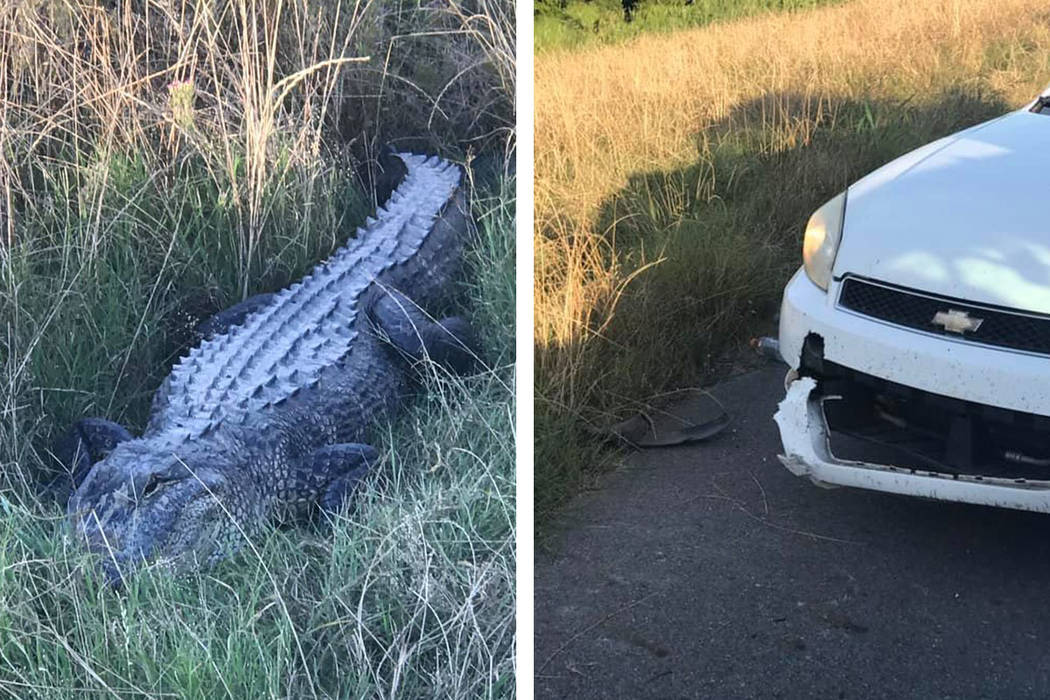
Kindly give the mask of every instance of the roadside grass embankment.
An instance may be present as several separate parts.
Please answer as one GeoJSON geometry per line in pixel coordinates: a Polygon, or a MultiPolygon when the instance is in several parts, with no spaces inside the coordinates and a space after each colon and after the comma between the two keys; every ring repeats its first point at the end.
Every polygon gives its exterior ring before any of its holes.
{"type": "Polygon", "coordinates": [[[513,257],[513,16],[509,6],[484,2],[438,9],[376,2],[314,4],[218,0],[209,2],[17,4],[0,9],[0,150],[0,692],[13,697],[503,697],[512,693],[514,636],[513,257]],[[283,288],[344,242],[372,209],[370,160],[384,142],[480,165],[471,204],[479,225],[459,294],[461,309],[477,323],[487,369],[467,378],[426,371],[419,397],[390,425],[377,427],[374,441],[384,455],[352,511],[331,521],[276,526],[214,570],[181,579],[147,571],[120,594],[101,587],[86,556],[63,535],[64,505],[47,499],[40,486],[58,472],[48,450],[75,419],[98,414],[141,430],[152,393],[191,341],[194,323],[250,294],[283,288]]]}
{"type": "Polygon", "coordinates": [[[1032,0],[911,3],[894,0],[856,0],[848,4],[783,15],[769,15],[663,36],[645,36],[621,46],[539,55],[536,60],[536,500],[541,527],[555,507],[615,459],[590,433],[644,407],[645,398],[731,372],[750,335],[769,331],[784,283],[800,263],[801,232],[810,212],[860,176],[921,144],[1026,104],[1050,81],[1050,12],[1032,0]]]}
{"type": "Polygon", "coordinates": [[[800,11],[845,0],[691,0],[639,0],[629,22],[625,20],[622,0],[537,0],[534,4],[534,39],[537,53],[557,49],[577,49],[596,44],[616,44],[644,34],[663,33],[702,26],[721,21],[727,21],[765,12],[800,11]]]}

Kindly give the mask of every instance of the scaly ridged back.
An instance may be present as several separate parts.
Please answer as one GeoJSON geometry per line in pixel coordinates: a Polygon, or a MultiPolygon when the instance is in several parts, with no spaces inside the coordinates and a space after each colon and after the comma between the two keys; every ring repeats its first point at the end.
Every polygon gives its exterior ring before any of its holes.
{"type": "Polygon", "coordinates": [[[278,293],[269,305],[251,315],[244,324],[200,344],[176,365],[158,393],[147,433],[174,427],[185,435],[200,434],[225,418],[263,409],[316,382],[322,369],[344,358],[356,336],[362,295],[377,278],[391,268],[412,258],[433,228],[434,221],[460,184],[460,168],[436,157],[398,154],[407,167],[407,175],[376,215],[347,244],[303,280],[278,293]]]}

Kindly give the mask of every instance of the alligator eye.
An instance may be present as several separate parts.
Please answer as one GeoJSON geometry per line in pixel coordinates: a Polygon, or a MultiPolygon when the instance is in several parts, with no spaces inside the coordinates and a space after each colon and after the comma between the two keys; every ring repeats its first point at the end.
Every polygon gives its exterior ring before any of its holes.
{"type": "Polygon", "coordinates": [[[143,497],[148,496],[154,492],[164,481],[155,474],[152,474],[149,478],[143,489],[143,497]]]}

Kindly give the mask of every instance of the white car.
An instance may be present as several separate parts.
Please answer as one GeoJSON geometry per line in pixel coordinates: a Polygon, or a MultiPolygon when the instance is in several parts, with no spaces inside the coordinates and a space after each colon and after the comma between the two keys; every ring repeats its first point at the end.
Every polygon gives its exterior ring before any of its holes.
{"type": "Polygon", "coordinates": [[[849,187],[813,214],[805,232],[802,267],[785,287],[779,325],[780,354],[791,367],[786,378],[786,394],[775,417],[783,444],[782,462],[792,472],[822,485],[840,485],[953,501],[1050,512],[1050,89],[1027,107],[938,140],[894,160],[849,187]]]}

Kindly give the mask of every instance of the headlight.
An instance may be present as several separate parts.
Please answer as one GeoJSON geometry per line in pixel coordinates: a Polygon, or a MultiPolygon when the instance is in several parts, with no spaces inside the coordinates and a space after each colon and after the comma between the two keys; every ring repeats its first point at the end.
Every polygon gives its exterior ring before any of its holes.
{"type": "Polygon", "coordinates": [[[846,200],[846,192],[842,192],[823,205],[810,217],[805,230],[803,249],[804,266],[808,277],[820,288],[827,290],[831,279],[833,266],[841,238],[846,200]]]}

